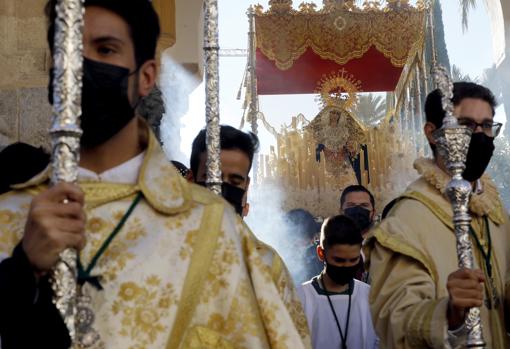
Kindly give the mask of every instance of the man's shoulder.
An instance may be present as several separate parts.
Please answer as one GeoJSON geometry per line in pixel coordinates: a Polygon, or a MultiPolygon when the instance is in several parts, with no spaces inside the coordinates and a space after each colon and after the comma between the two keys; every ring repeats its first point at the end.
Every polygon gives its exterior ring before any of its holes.
{"type": "Polygon", "coordinates": [[[222,197],[218,195],[213,193],[212,191],[207,188],[193,183],[187,182],[187,184],[189,187],[191,195],[191,199],[195,205],[201,205],[226,204],[222,197]]]}

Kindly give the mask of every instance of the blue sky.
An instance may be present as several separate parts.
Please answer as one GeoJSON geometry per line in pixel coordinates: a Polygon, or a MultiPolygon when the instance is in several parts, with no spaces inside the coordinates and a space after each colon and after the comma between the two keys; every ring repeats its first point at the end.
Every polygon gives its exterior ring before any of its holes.
{"type": "MultiPolygon", "coordinates": [[[[459,67],[464,74],[468,74],[472,77],[482,76],[483,70],[493,65],[492,45],[489,18],[484,5],[480,0],[477,9],[470,13],[468,30],[463,33],[461,22],[460,11],[457,0],[442,0],[447,45],[451,63],[459,67]]],[[[242,114],[242,100],[237,100],[236,97],[241,84],[246,63],[246,58],[235,58],[225,57],[220,59],[220,116],[223,124],[239,127],[242,114]]],[[[247,8],[255,2],[248,0],[220,0],[220,47],[225,48],[247,48],[248,21],[246,15],[247,8]]],[[[318,113],[319,108],[314,95],[291,95],[289,96],[260,96],[260,108],[270,123],[278,129],[281,124],[289,122],[292,116],[302,113],[310,120],[318,113]]],[[[192,94],[190,98],[190,108],[187,114],[182,119],[183,126],[181,130],[181,151],[189,157],[192,140],[205,123],[204,88],[202,83],[192,94]]],[[[259,125],[262,152],[267,152],[270,145],[275,143],[274,138],[259,125]]],[[[496,119],[503,122],[506,117],[500,107],[496,119]]],[[[266,10],[268,1],[258,1],[266,10]]],[[[322,0],[309,1],[321,6],[322,0]]],[[[297,7],[298,1],[294,1],[294,6],[297,7]]]]}

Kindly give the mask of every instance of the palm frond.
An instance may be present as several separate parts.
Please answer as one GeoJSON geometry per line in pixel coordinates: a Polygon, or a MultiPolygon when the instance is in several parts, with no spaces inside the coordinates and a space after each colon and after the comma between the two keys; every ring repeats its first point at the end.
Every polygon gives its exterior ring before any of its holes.
{"type": "Polygon", "coordinates": [[[463,31],[465,31],[468,29],[468,25],[469,13],[471,9],[475,9],[477,5],[477,0],[459,0],[460,2],[461,10],[461,14],[463,31]]]}
{"type": "Polygon", "coordinates": [[[459,81],[468,82],[473,82],[478,83],[478,78],[474,78],[474,79],[468,74],[464,74],[458,66],[454,65],[453,64],[451,75],[452,73],[452,78],[454,82],[461,82],[459,81]]]}
{"type": "Polygon", "coordinates": [[[369,125],[377,123],[381,119],[385,116],[386,112],[386,101],[382,96],[378,96],[371,93],[367,94],[359,95],[357,102],[353,110],[356,115],[366,124],[369,125]]]}

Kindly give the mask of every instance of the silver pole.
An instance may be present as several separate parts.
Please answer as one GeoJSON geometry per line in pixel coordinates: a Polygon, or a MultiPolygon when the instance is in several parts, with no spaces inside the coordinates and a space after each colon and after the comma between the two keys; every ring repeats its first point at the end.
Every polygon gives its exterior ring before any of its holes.
{"type": "MultiPolygon", "coordinates": [[[[83,46],[82,39],[83,17],[84,11],[83,0],[59,0],[56,6],[56,14],[53,63],[54,63],[53,108],[53,119],[50,131],[52,142],[52,170],[51,183],[67,182],[71,183],[76,182],[78,170],[80,137],[82,133],[79,124],[79,118],[81,114],[82,62],[82,52],[83,46]]],[[[72,342],[76,340],[76,327],[75,318],[77,311],[77,252],[73,249],[67,249],[60,254],[60,260],[54,268],[52,276],[53,302],[60,313],[66,325],[72,342]]]]}
{"type": "Polygon", "coordinates": [[[419,151],[421,157],[425,154],[426,148],[425,136],[420,132],[423,128],[425,123],[424,118],[424,114],[422,111],[422,93],[421,86],[422,80],[420,72],[421,70],[419,65],[417,65],[415,70],[416,78],[416,110],[418,118],[418,128],[417,137],[419,137],[419,141],[416,142],[419,144],[419,151]]]}
{"type": "Polygon", "coordinates": [[[249,110],[249,117],[251,121],[251,128],[253,133],[257,134],[258,132],[257,116],[258,112],[257,80],[256,79],[256,48],[255,25],[255,14],[254,10],[251,5],[248,11],[249,25],[249,54],[248,67],[250,78],[250,92],[251,96],[249,110]]]}
{"type": "MultiPolygon", "coordinates": [[[[248,63],[250,96],[251,95],[248,115],[251,123],[251,129],[254,134],[258,134],[258,99],[257,90],[256,67],[256,47],[255,24],[255,12],[253,6],[248,9],[249,27],[249,48],[248,63]]],[[[258,180],[258,157],[255,156],[252,166],[253,180],[256,184],[258,180]]]]}
{"type": "MultiPolygon", "coordinates": [[[[446,193],[452,205],[458,262],[459,268],[466,269],[473,269],[474,261],[471,241],[469,235],[469,231],[471,219],[469,212],[469,203],[472,191],[471,184],[462,178],[472,132],[470,128],[459,125],[457,120],[453,115],[454,106],[452,102],[453,94],[453,84],[446,69],[436,64],[432,70],[432,76],[442,94],[442,106],[446,113],[442,128],[435,132],[434,137],[437,143],[438,156],[446,161],[446,166],[452,177],[446,189],[446,193]]],[[[485,344],[479,307],[469,308],[465,321],[467,332],[467,341],[466,346],[470,348],[485,348],[485,344]]]]}
{"type": "Polygon", "coordinates": [[[220,129],[219,106],[219,48],[218,25],[218,0],[204,0],[204,36],[205,70],[206,100],[206,119],[207,167],[207,186],[216,194],[221,195],[221,188],[222,180],[221,175],[220,150],[220,129]]]}

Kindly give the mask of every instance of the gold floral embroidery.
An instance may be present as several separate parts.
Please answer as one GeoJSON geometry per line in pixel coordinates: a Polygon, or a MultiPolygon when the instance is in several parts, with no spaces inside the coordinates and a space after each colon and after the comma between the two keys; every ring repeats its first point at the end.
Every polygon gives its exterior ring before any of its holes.
{"type": "Polygon", "coordinates": [[[254,295],[247,280],[241,280],[236,295],[233,300],[227,318],[219,313],[212,313],[208,321],[208,327],[226,336],[231,342],[236,343],[236,348],[249,348],[252,343],[248,341],[247,336],[258,338],[260,343],[266,343],[266,338],[261,336],[265,331],[260,319],[257,309],[257,303],[254,295]]]}
{"type": "Polygon", "coordinates": [[[184,242],[181,247],[179,253],[180,259],[184,260],[191,257],[193,246],[195,243],[196,238],[199,233],[199,230],[191,230],[187,232],[184,242]]]}
{"type": "Polygon", "coordinates": [[[202,291],[201,302],[207,303],[209,300],[218,296],[222,289],[226,289],[230,282],[229,279],[229,275],[234,266],[239,264],[239,259],[234,241],[230,239],[225,241],[225,235],[224,231],[221,231],[219,237],[218,245],[219,250],[215,254],[211,265],[208,272],[206,281],[204,285],[205,289],[202,291]]]}
{"type": "Polygon", "coordinates": [[[301,304],[295,291],[289,274],[286,268],[282,268],[279,275],[273,275],[273,270],[260,256],[261,252],[271,253],[273,264],[280,258],[278,254],[269,247],[264,245],[263,243],[257,244],[257,240],[254,244],[253,239],[248,239],[247,246],[248,257],[250,261],[250,268],[258,270],[264,278],[264,282],[269,283],[274,283],[283,302],[302,339],[308,340],[309,336],[308,326],[301,304]]]}
{"type": "Polygon", "coordinates": [[[261,311],[262,316],[264,320],[265,326],[270,342],[272,348],[279,349],[283,349],[287,348],[286,342],[288,338],[288,335],[279,331],[280,327],[280,323],[277,318],[277,314],[279,311],[278,306],[266,300],[260,300],[259,298],[259,303],[261,311]]]}
{"type": "MultiPolygon", "coordinates": [[[[260,241],[254,239],[246,238],[245,241],[246,245],[245,246],[246,249],[245,254],[247,255],[249,262],[248,268],[250,269],[250,274],[253,273],[253,270],[256,269],[260,271],[266,283],[274,283],[271,267],[263,260],[258,250],[262,250],[266,246],[259,246],[258,243],[260,241]]],[[[266,250],[261,252],[267,252],[266,250]]]]}
{"type": "Polygon", "coordinates": [[[180,213],[179,215],[172,216],[168,219],[167,219],[165,223],[165,227],[170,231],[174,231],[175,230],[180,229],[183,227],[183,223],[187,221],[191,215],[192,214],[192,210],[191,210],[180,213]]]}
{"type": "Polygon", "coordinates": [[[105,220],[98,217],[91,217],[87,222],[86,227],[86,231],[92,233],[98,233],[106,227],[108,226],[108,224],[105,220]]]}
{"type": "Polygon", "coordinates": [[[10,255],[15,246],[18,244],[23,235],[24,225],[27,214],[28,209],[21,209],[20,211],[2,210],[0,212],[0,254],[3,253],[10,255]]]}
{"type": "MultiPolygon", "coordinates": [[[[99,260],[96,268],[100,268],[104,267],[100,277],[107,282],[115,280],[120,272],[124,269],[129,261],[135,258],[135,254],[130,252],[130,248],[136,245],[137,241],[141,238],[147,235],[143,222],[139,217],[132,217],[127,222],[117,238],[114,239],[99,260]]],[[[82,255],[82,264],[87,265],[114,228],[125,212],[121,210],[115,210],[112,214],[112,218],[108,220],[96,216],[92,216],[87,223],[87,232],[90,232],[87,246],[82,255]]],[[[91,272],[94,274],[95,270],[91,272]]]]}
{"type": "Polygon", "coordinates": [[[223,338],[221,335],[210,329],[205,327],[197,326],[190,329],[186,336],[184,340],[183,349],[234,349],[234,346],[223,338]]]}
{"type": "Polygon", "coordinates": [[[155,275],[151,275],[145,279],[144,287],[134,282],[128,282],[122,283],[119,290],[117,299],[112,306],[112,311],[114,315],[120,314],[122,327],[118,334],[124,337],[129,337],[136,345],[130,348],[143,348],[154,343],[159,335],[164,333],[166,327],[161,320],[169,313],[169,308],[177,303],[177,297],[172,283],[162,284],[161,279],[155,275]]]}

